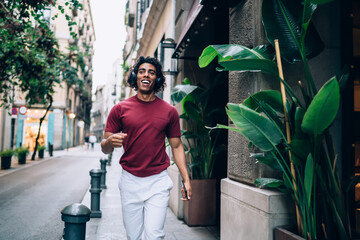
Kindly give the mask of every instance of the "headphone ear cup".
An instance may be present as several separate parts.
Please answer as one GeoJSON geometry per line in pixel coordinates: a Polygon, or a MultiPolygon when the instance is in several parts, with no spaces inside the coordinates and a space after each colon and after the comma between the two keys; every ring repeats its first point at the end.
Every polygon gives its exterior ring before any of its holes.
{"type": "Polygon", "coordinates": [[[128,81],[130,85],[132,85],[136,83],[137,81],[137,76],[135,72],[131,72],[131,73],[130,77],[128,81]]]}
{"type": "Polygon", "coordinates": [[[161,83],[161,78],[159,77],[157,78],[156,78],[155,82],[155,86],[156,88],[160,87],[161,83]]]}

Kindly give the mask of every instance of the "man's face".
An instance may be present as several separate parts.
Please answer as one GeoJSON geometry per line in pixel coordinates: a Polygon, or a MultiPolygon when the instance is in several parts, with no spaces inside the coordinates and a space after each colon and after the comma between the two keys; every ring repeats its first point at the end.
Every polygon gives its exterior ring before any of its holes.
{"type": "Polygon", "coordinates": [[[149,63],[144,63],[140,65],[137,74],[137,79],[138,91],[141,93],[145,94],[149,94],[153,92],[154,90],[155,85],[155,81],[157,77],[156,72],[156,67],[149,63]]]}

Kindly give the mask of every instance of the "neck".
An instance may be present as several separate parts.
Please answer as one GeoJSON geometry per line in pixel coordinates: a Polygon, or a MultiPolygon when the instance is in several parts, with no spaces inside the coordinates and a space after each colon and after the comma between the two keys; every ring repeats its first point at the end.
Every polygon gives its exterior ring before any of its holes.
{"type": "Polygon", "coordinates": [[[141,100],[141,101],[148,102],[154,101],[156,98],[154,92],[153,92],[149,94],[145,94],[138,92],[137,94],[137,98],[141,100]]]}

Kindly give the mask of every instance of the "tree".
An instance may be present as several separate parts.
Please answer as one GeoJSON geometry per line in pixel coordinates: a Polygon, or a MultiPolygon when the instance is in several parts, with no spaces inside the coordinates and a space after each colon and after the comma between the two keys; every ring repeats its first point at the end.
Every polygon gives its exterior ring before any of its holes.
{"type": "MultiPolygon", "coordinates": [[[[77,69],[70,64],[73,58],[82,54],[75,54],[70,58],[67,59],[59,50],[57,41],[45,15],[46,10],[52,7],[57,7],[61,13],[65,15],[72,37],[77,38],[76,33],[72,31],[72,26],[76,24],[70,16],[65,13],[65,6],[70,9],[82,7],[78,0],[66,0],[64,6],[57,4],[57,0],[13,0],[0,2],[0,96],[1,106],[9,108],[14,101],[15,89],[17,88],[25,94],[25,99],[28,105],[37,104],[42,104],[46,105],[46,112],[40,120],[38,135],[36,139],[36,144],[32,160],[35,156],[42,122],[45,118],[52,105],[52,101],[55,87],[63,80],[67,80],[67,84],[75,84],[82,81],[77,78],[73,78],[74,74],[77,75],[77,69]],[[67,76],[69,72],[73,72],[71,79],[67,76]]],[[[79,63],[77,66],[81,65],[81,60],[77,59],[79,63]]]]}

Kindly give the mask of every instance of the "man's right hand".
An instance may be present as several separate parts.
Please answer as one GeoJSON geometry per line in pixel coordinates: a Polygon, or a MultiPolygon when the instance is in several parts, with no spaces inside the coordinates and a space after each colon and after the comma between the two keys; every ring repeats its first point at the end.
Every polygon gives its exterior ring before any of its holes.
{"type": "Polygon", "coordinates": [[[117,133],[105,132],[104,134],[104,138],[101,143],[101,148],[103,153],[107,154],[111,153],[114,149],[115,148],[119,148],[123,146],[124,139],[128,136],[127,135],[126,133],[117,133]]]}
{"type": "Polygon", "coordinates": [[[113,148],[121,148],[123,145],[123,143],[125,139],[127,136],[127,134],[125,133],[117,133],[115,134],[114,134],[108,137],[106,140],[112,147],[113,148]]]}

